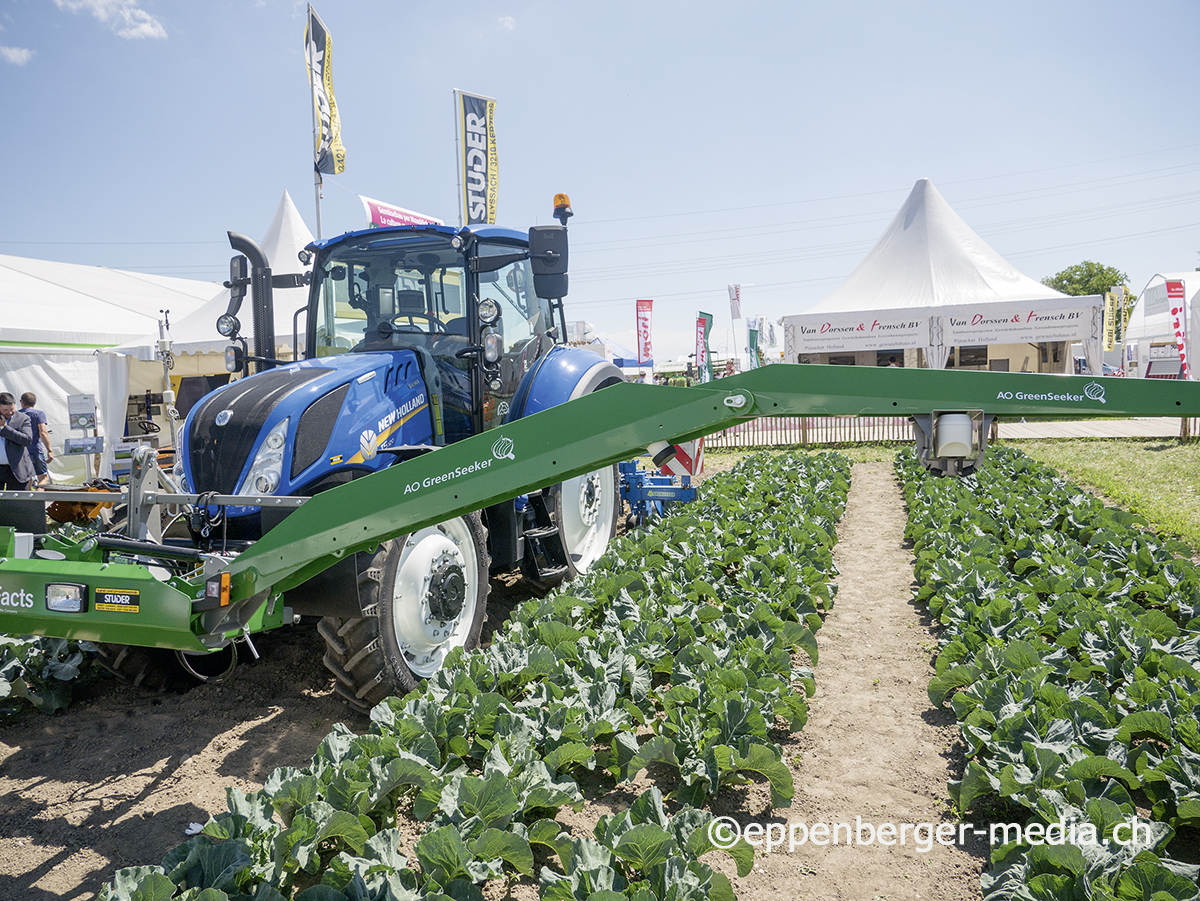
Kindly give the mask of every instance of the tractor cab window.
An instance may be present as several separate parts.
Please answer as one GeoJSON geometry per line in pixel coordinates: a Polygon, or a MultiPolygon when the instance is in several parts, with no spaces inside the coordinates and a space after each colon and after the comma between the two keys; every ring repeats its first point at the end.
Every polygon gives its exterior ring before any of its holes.
{"type": "Polygon", "coordinates": [[[440,344],[467,344],[466,278],[462,254],[451,247],[449,241],[438,234],[415,240],[409,235],[382,234],[363,236],[360,240],[341,246],[324,260],[317,274],[319,281],[315,328],[316,356],[325,356],[353,351],[374,351],[408,347],[428,349],[436,353],[440,344]]]}
{"type": "MultiPolygon", "coordinates": [[[[555,341],[549,330],[554,327],[549,300],[537,298],[534,288],[532,270],[528,260],[521,260],[505,266],[495,272],[479,272],[478,302],[493,301],[500,308],[500,316],[495,325],[485,327],[484,332],[498,333],[501,337],[502,354],[499,363],[499,386],[490,385],[485,388],[484,423],[486,428],[500,424],[521,379],[539,357],[548,351],[555,341]]],[[[510,254],[522,248],[498,243],[482,243],[479,248],[479,257],[510,254]]]]}

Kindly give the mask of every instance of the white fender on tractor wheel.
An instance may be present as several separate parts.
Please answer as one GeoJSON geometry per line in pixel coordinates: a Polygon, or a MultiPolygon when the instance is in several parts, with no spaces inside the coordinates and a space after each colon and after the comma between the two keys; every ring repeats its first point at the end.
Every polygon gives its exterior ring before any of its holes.
{"type": "Polygon", "coordinates": [[[335,689],[357,709],[365,713],[388,696],[405,694],[441,669],[448,654],[457,647],[476,648],[484,620],[489,587],[486,531],[477,512],[382,543],[366,569],[359,574],[359,595],[364,615],[350,618],[323,617],[318,629],[328,645],[324,663],[336,676],[335,689]]]}

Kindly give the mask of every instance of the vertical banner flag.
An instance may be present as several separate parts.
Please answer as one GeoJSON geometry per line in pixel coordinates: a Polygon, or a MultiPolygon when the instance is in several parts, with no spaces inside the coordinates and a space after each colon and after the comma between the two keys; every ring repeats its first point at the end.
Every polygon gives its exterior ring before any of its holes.
{"type": "Polygon", "coordinates": [[[365,209],[369,228],[408,225],[445,225],[442,220],[357,194],[365,209]]]}
{"type": "Polygon", "coordinates": [[[748,334],[747,347],[749,358],[749,368],[753,369],[759,367],[759,332],[756,321],[754,327],[748,327],[748,334]]]}
{"type": "Polygon", "coordinates": [[[1106,292],[1103,323],[1103,346],[1105,351],[1115,350],[1118,315],[1118,295],[1112,292],[1106,292]]]}
{"type": "Polygon", "coordinates": [[[653,301],[649,299],[637,299],[636,304],[637,317],[638,359],[638,365],[653,365],[653,360],[651,341],[651,322],[653,301]]]}
{"type": "Polygon", "coordinates": [[[740,285],[729,285],[728,289],[731,311],[731,319],[736,320],[742,318],[740,300],[740,285]]]}
{"type": "Polygon", "coordinates": [[[1166,281],[1168,303],[1181,361],[1181,379],[1190,379],[1190,365],[1187,358],[1186,341],[1186,300],[1185,281],[1166,281]]]}
{"type": "Polygon", "coordinates": [[[315,134],[314,158],[317,171],[326,174],[341,174],[345,168],[345,150],[340,137],[340,119],[333,92],[331,55],[332,51],[332,40],[323,23],[310,4],[308,11],[305,38],[307,65],[315,110],[314,120],[315,134]]]}
{"type": "Polygon", "coordinates": [[[461,161],[463,180],[463,210],[465,225],[495,224],[498,189],[498,159],[494,127],[495,99],[456,91],[458,98],[457,108],[462,154],[461,161]]]}
{"type": "Polygon", "coordinates": [[[698,312],[696,322],[696,344],[695,357],[697,377],[701,383],[711,382],[714,378],[708,344],[708,338],[713,322],[713,315],[703,312],[698,312]]]}

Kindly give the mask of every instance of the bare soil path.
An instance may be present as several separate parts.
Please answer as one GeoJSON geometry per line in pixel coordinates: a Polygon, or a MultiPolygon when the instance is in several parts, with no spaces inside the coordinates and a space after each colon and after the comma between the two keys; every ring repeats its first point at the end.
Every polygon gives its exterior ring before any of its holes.
{"type": "Polygon", "coordinates": [[[867,826],[956,823],[955,813],[947,806],[946,780],[960,776],[962,760],[952,713],[931,707],[926,693],[935,641],[922,612],[912,605],[912,556],[902,537],[907,516],[892,467],[884,462],[854,465],[847,509],[839,527],[835,556],[840,572],[835,607],[817,635],[820,657],[808,723],[783,750],[796,782],[796,796],[791,807],[752,817],[761,824],[777,824],[801,838],[800,825],[849,823],[852,831],[862,822],[861,839],[847,845],[842,831],[837,844],[816,845],[810,840],[790,851],[787,844],[757,859],[749,877],[733,880],[739,899],[852,899],[856,901],[915,899],[962,901],[980,898],[979,877],[988,848],[970,836],[965,846],[924,845],[908,830],[906,844],[882,845],[877,840],[867,845],[867,826]]]}

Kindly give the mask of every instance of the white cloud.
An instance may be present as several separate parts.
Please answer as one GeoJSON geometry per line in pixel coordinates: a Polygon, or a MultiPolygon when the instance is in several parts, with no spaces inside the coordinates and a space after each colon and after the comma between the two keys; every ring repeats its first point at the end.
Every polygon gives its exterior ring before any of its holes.
{"type": "Polygon", "coordinates": [[[24,65],[35,55],[35,51],[25,48],[21,48],[0,46],[0,56],[8,63],[19,66],[24,65]]]}
{"type": "Polygon", "coordinates": [[[147,12],[139,8],[137,0],[53,0],[59,8],[77,12],[82,9],[91,12],[95,18],[107,25],[120,37],[132,39],[143,38],[167,38],[167,33],[161,23],[147,12]]]}
{"type": "Polygon", "coordinates": [[[504,16],[497,19],[502,29],[510,31],[515,30],[515,19],[511,16],[504,16]]]}

